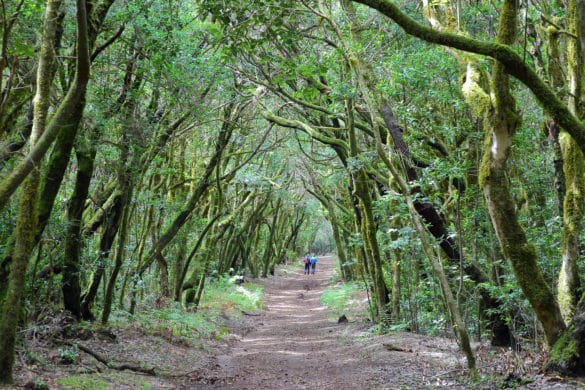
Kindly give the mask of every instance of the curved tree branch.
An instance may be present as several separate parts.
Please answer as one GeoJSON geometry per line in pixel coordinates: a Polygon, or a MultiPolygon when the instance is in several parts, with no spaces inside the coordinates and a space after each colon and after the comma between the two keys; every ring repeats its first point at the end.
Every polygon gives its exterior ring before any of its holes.
{"type": "Polygon", "coordinates": [[[4,208],[11,196],[29,174],[40,162],[62,129],[73,124],[77,126],[79,122],[78,117],[82,115],[85,98],[85,91],[89,79],[90,67],[90,58],[88,50],[88,39],[86,5],[84,0],[77,0],[77,55],[76,70],[73,83],[66,96],[56,111],[45,131],[28,154],[0,184],[0,211],[4,208]]]}
{"type": "Polygon", "coordinates": [[[527,86],[550,116],[554,118],[576,141],[581,150],[585,153],[585,124],[572,114],[567,106],[558,98],[553,90],[537,75],[536,71],[527,65],[520,56],[508,45],[492,42],[482,41],[451,33],[438,31],[419,22],[410,17],[391,1],[387,0],[352,0],[355,2],[363,4],[377,10],[395,22],[408,34],[428,42],[490,57],[498,61],[503,65],[505,72],[513,76],[527,86]]]}

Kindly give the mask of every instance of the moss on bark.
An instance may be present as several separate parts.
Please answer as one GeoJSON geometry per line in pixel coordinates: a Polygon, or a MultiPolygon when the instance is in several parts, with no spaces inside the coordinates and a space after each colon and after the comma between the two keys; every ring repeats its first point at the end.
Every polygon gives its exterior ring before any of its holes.
{"type": "MultiPolygon", "coordinates": [[[[585,166],[583,153],[573,138],[567,132],[562,132],[559,137],[559,141],[563,157],[563,175],[565,179],[565,194],[563,202],[563,236],[561,253],[562,257],[562,265],[557,285],[558,291],[558,300],[563,316],[567,322],[571,320],[574,308],[577,302],[580,283],[578,268],[578,262],[580,255],[580,238],[582,222],[584,211],[583,204],[585,188],[585,166]]],[[[567,83],[568,89],[567,99],[569,108],[575,115],[579,116],[579,107],[582,93],[583,61],[580,44],[579,34],[582,30],[580,25],[584,22],[579,18],[578,8],[585,8],[585,3],[581,0],[570,0],[568,8],[568,29],[572,35],[568,37],[567,47],[568,75],[567,83]]]]}
{"type": "MultiPolygon", "coordinates": [[[[15,349],[18,324],[22,307],[28,263],[34,247],[37,216],[38,191],[40,178],[38,167],[31,168],[24,181],[20,195],[14,247],[7,291],[2,307],[2,316],[0,322],[0,383],[13,383],[12,371],[15,357],[15,349]]],[[[46,125],[50,103],[50,95],[55,57],[53,43],[55,39],[58,21],[57,15],[62,2],[58,0],[48,0],[43,27],[43,36],[37,72],[37,88],[34,100],[34,114],[33,125],[30,140],[30,153],[34,152],[46,130],[46,125]]],[[[77,11],[84,14],[85,6],[82,10],[77,11]]]]}
{"type": "Polygon", "coordinates": [[[547,370],[561,373],[565,375],[578,376],[585,376],[585,295],[583,295],[579,304],[577,305],[573,319],[570,325],[557,341],[551,349],[549,361],[547,365],[547,370]]]}

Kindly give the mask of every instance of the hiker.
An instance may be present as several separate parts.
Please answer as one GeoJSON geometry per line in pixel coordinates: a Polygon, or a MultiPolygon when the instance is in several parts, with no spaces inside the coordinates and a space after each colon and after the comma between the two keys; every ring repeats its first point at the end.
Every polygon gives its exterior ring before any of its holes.
{"type": "Polygon", "coordinates": [[[309,262],[311,267],[311,274],[313,274],[315,273],[316,265],[317,261],[318,263],[318,258],[313,254],[314,255],[309,258],[309,262]]]}
{"type": "Polygon", "coordinates": [[[310,267],[310,261],[309,254],[307,253],[303,261],[304,263],[304,274],[309,275],[310,267]]]}

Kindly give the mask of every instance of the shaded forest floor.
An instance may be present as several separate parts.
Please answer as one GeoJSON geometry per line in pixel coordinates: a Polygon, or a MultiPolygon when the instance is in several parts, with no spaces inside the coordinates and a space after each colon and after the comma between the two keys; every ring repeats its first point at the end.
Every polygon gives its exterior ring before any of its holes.
{"type": "Polygon", "coordinates": [[[517,354],[507,350],[476,345],[481,381],[469,383],[463,357],[453,339],[398,332],[386,335],[375,335],[368,331],[372,323],[364,322],[358,314],[364,311],[365,300],[346,312],[349,322],[340,323],[329,317],[319,298],[333,276],[334,257],[322,257],[315,275],[304,275],[300,266],[292,271],[279,270],[275,277],[251,281],[264,286],[264,308],[255,313],[247,312],[236,316],[227,306],[221,317],[220,332],[186,340],[163,327],[146,330],[137,323],[110,331],[73,327],[65,317],[56,317],[27,338],[26,350],[19,353],[15,388],[86,389],[313,389],[469,389],[517,388],[536,389],[577,389],[585,386],[577,381],[542,375],[536,371],[542,361],[542,354],[527,352],[517,354]],[[64,343],[63,334],[69,327],[72,332],[64,343]],[[68,351],[72,356],[71,362],[65,362],[68,351]]]}

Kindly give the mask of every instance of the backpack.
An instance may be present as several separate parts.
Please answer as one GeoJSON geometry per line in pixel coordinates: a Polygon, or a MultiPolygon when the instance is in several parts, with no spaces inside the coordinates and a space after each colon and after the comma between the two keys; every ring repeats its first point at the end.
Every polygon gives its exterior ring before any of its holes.
{"type": "Polygon", "coordinates": [[[307,264],[309,264],[309,258],[307,257],[305,257],[304,262],[305,266],[307,264]]]}

